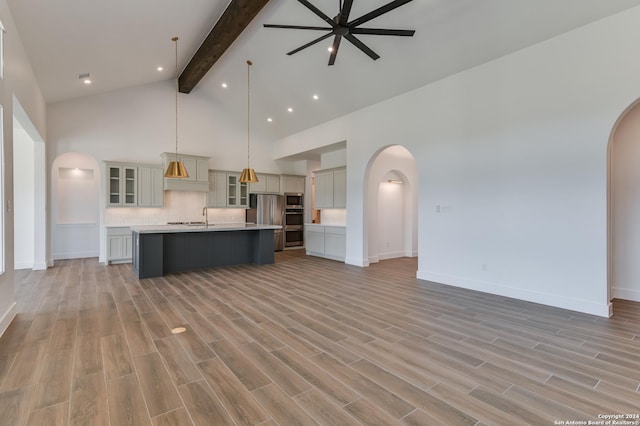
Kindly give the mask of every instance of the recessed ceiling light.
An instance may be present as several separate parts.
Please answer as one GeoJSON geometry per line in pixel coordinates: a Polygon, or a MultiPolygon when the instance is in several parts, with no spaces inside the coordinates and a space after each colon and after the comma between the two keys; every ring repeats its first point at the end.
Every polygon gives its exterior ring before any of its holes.
{"type": "Polygon", "coordinates": [[[161,72],[165,69],[161,66],[159,66],[156,68],[158,72],[161,72]]]}
{"type": "Polygon", "coordinates": [[[320,97],[316,94],[314,94],[313,97],[314,100],[318,100],[319,98],[320,97]]]}
{"type": "Polygon", "coordinates": [[[80,74],[78,78],[83,81],[83,83],[88,85],[91,84],[90,74],[88,73],[83,73],[85,74],[80,74]]]}
{"type": "Polygon", "coordinates": [[[269,117],[268,119],[267,117],[267,121],[269,122],[273,122],[273,119],[269,117]]]}
{"type": "Polygon", "coordinates": [[[331,52],[333,52],[333,46],[329,46],[331,47],[328,47],[328,51],[331,52]]]}
{"type": "Polygon", "coordinates": [[[291,113],[293,112],[293,108],[290,107],[286,110],[291,113]]]}
{"type": "Polygon", "coordinates": [[[178,334],[183,333],[187,330],[186,329],[185,327],[177,327],[175,328],[174,328],[170,331],[174,334],[178,334]]]}
{"type": "Polygon", "coordinates": [[[223,88],[227,88],[228,87],[227,83],[222,83],[221,86],[223,88]]]}

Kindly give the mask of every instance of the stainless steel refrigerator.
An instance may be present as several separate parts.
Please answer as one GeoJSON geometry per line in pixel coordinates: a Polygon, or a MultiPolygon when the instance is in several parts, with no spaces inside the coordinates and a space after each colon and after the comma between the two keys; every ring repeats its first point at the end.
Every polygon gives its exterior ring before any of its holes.
{"type": "MultiPolygon", "coordinates": [[[[272,225],[278,225],[283,226],[285,209],[283,196],[275,194],[250,194],[249,201],[249,209],[246,210],[246,221],[249,223],[272,225]]],[[[275,251],[279,251],[283,250],[284,246],[283,229],[274,230],[274,247],[275,251]]]]}

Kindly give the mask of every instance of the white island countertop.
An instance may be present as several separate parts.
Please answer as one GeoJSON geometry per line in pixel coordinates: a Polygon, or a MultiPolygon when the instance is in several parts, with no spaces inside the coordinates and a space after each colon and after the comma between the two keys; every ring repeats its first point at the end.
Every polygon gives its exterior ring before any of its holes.
{"type": "Polygon", "coordinates": [[[176,225],[158,225],[132,226],[131,231],[143,234],[154,233],[179,233],[204,232],[258,230],[277,230],[282,229],[282,226],[276,225],[267,225],[247,223],[225,223],[223,224],[195,225],[188,225],[184,224],[176,225]]]}

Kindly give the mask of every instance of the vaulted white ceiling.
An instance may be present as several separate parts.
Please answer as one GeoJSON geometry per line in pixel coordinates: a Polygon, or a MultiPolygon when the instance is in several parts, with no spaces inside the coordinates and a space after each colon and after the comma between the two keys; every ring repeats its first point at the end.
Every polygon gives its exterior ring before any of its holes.
{"type": "MultiPolygon", "coordinates": [[[[324,22],[295,0],[271,0],[195,89],[239,116],[246,115],[246,59],[252,59],[252,126],[269,138],[281,138],[542,41],[591,22],[640,4],[639,0],[415,0],[368,23],[363,27],[416,29],[415,37],[358,36],[382,57],[375,62],[347,42],[342,42],[335,66],[327,67],[331,38],[289,57],[287,52],[323,34],[311,31],[262,28],[264,23],[324,26],[324,22]],[[228,84],[227,90],[220,87],[223,82],[228,84]]],[[[179,68],[183,68],[228,5],[229,0],[58,0],[7,0],[47,103],[51,103],[173,78],[174,68],[174,47],[170,37],[179,35],[179,68]],[[90,73],[94,84],[86,87],[77,77],[83,73],[90,73]],[[166,68],[162,74],[155,70],[159,64],[166,68]]],[[[385,4],[391,0],[355,0],[350,18],[355,18],[385,4]]],[[[338,13],[339,0],[310,0],[330,17],[338,13]]]]}

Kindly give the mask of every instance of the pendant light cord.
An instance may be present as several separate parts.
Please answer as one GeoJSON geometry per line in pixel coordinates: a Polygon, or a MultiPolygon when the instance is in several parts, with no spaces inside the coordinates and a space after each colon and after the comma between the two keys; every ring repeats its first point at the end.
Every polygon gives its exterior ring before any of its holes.
{"type": "Polygon", "coordinates": [[[175,98],[175,141],[176,163],[178,160],[178,99],[179,85],[178,62],[178,37],[171,38],[175,43],[175,83],[176,87],[175,98]]]}
{"type": "Polygon", "coordinates": [[[252,64],[251,60],[247,60],[247,168],[250,168],[250,68],[252,64]]]}

